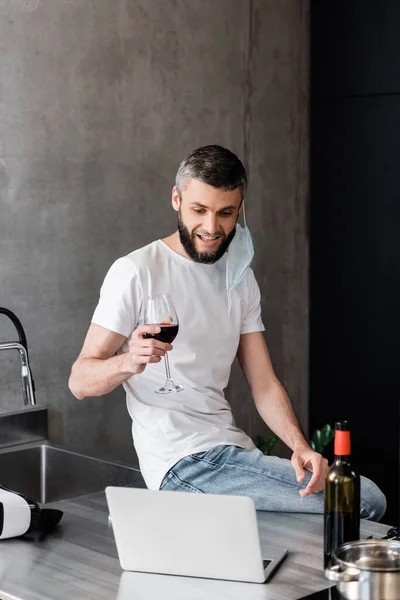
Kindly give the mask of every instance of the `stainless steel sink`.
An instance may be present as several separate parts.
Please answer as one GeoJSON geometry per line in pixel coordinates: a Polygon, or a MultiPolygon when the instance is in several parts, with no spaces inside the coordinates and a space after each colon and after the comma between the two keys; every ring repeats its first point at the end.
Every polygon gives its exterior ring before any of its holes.
{"type": "Polygon", "coordinates": [[[0,450],[0,484],[10,489],[31,497],[41,504],[48,503],[101,491],[108,485],[117,485],[137,487],[146,487],[139,470],[135,468],[82,455],[49,444],[37,443],[0,450]]]}

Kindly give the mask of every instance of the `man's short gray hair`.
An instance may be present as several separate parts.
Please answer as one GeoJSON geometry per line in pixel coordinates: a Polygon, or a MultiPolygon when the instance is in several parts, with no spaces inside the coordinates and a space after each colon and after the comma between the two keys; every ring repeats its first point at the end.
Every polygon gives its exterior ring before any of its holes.
{"type": "Polygon", "coordinates": [[[175,184],[180,196],[185,187],[185,183],[191,179],[195,179],[216,188],[222,189],[226,191],[231,191],[240,188],[243,200],[247,189],[247,176],[245,168],[239,158],[233,153],[227,149],[217,145],[208,145],[196,149],[183,160],[180,165],[177,172],[175,184]]]}

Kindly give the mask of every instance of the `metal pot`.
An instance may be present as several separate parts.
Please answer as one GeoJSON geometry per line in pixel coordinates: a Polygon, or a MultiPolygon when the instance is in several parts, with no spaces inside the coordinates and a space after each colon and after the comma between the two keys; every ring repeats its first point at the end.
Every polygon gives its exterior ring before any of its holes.
{"type": "Polygon", "coordinates": [[[346,600],[400,600],[400,541],[386,540],[375,540],[371,539],[349,542],[341,545],[333,553],[333,565],[325,570],[325,576],[332,581],[336,581],[338,590],[346,600]]]}

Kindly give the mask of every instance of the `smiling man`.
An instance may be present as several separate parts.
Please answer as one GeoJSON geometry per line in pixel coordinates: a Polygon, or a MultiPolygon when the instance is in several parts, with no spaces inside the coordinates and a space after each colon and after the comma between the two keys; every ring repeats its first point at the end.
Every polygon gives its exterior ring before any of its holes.
{"type": "MultiPolygon", "coordinates": [[[[79,357],[73,366],[70,379],[70,388],[75,397],[102,396],[122,384],[126,392],[128,410],[132,420],[132,434],[144,479],[149,488],[251,496],[260,510],[323,513],[323,487],[328,463],[321,455],[313,451],[304,437],[287,394],[274,372],[263,335],[259,289],[250,265],[253,253],[250,231],[237,224],[247,187],[247,174],[239,158],[225,148],[213,145],[197,149],[181,162],[172,193],[172,206],[178,214],[178,230],[164,240],[158,240],[119,259],[111,267],[101,288],[100,298],[79,357]],[[262,419],[292,450],[291,461],[261,454],[246,433],[237,427],[224,391],[228,383],[232,364],[236,354],[249,384],[253,400],[262,419]],[[145,335],[159,333],[158,325],[138,325],[142,300],[150,294],[170,294],[179,316],[179,332],[173,346],[145,335]],[[159,362],[169,349],[172,378],[183,390],[159,396],[154,391],[164,380],[164,366],[159,362]]],[[[366,478],[361,478],[361,517],[379,520],[385,511],[385,497],[376,485],[366,478]]]]}

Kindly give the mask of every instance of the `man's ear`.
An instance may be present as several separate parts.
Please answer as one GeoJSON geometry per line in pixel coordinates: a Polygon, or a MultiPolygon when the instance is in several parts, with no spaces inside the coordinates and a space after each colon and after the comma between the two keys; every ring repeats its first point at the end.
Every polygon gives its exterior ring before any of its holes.
{"type": "Polygon", "coordinates": [[[178,212],[180,209],[180,203],[181,205],[180,196],[176,186],[174,186],[172,190],[172,205],[174,209],[174,210],[178,212]]]}

